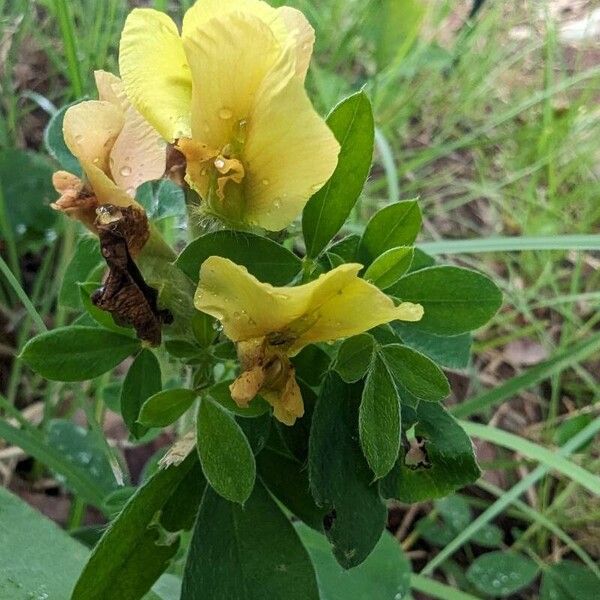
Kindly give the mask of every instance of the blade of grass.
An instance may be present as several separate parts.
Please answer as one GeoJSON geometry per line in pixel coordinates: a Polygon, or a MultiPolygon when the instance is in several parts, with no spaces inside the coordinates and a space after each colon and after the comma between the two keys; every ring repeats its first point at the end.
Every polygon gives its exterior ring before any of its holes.
{"type": "Polygon", "coordinates": [[[0,270],[8,282],[27,311],[39,331],[42,332],[47,331],[47,327],[25,292],[8,266],[2,257],[0,257],[0,270]]]}
{"type": "Polygon", "coordinates": [[[21,430],[12,426],[0,418],[0,437],[9,443],[17,446],[37,460],[64,477],[68,482],[71,488],[88,503],[102,509],[103,497],[103,490],[92,480],[88,477],[86,471],[67,461],[62,454],[46,444],[41,437],[29,431],[21,430]]]}
{"type": "Polygon", "coordinates": [[[17,281],[21,284],[21,277],[18,254],[13,230],[11,225],[8,221],[8,218],[2,185],[0,183],[0,231],[5,242],[8,259],[13,273],[17,281]]]}
{"type": "Polygon", "coordinates": [[[543,464],[571,479],[594,494],[600,495],[600,478],[578,465],[562,457],[555,452],[519,436],[488,425],[460,421],[467,434],[514,451],[543,464]]]}
{"type": "Polygon", "coordinates": [[[464,418],[481,412],[488,408],[495,406],[524,390],[533,386],[553,375],[584,360],[589,356],[600,350],[600,332],[587,339],[574,344],[555,355],[546,361],[535,366],[518,376],[511,379],[505,383],[451,409],[453,415],[460,418],[464,418]]]}
{"type": "Polygon", "coordinates": [[[467,240],[445,240],[419,243],[417,247],[431,255],[497,252],[512,252],[532,250],[600,250],[600,235],[585,235],[535,236],[530,237],[522,236],[471,239],[467,240]]]}
{"type": "Polygon", "coordinates": [[[71,87],[75,98],[80,98],[83,94],[83,81],[80,69],[80,63],[77,52],[76,38],[74,21],[68,5],[67,0],[56,0],[54,2],[57,18],[63,41],[64,50],[67,62],[71,87]]]}
{"type": "MultiPolygon", "coordinates": [[[[590,570],[600,577],[600,568],[583,548],[572,538],[551,520],[540,512],[534,509],[518,498],[513,501],[514,506],[527,516],[528,518],[544,527],[559,539],[575,553],[590,570]]],[[[490,493],[499,498],[506,492],[504,490],[482,479],[476,484],[482,489],[490,493]]]]}
{"type": "Polygon", "coordinates": [[[393,151],[385,136],[382,132],[380,128],[375,128],[375,139],[376,145],[380,158],[385,171],[388,190],[388,202],[393,203],[400,201],[399,181],[393,151]]]}
{"type": "Polygon", "coordinates": [[[429,598],[436,598],[440,600],[478,600],[478,598],[437,581],[418,574],[411,574],[411,588],[424,594],[429,598]]]}
{"type": "MultiPolygon", "coordinates": [[[[422,575],[431,575],[435,570],[439,566],[470,539],[482,527],[490,522],[523,493],[541,479],[550,471],[550,467],[545,465],[539,465],[536,469],[509,490],[477,518],[447,545],[427,564],[421,572],[422,575]]],[[[600,417],[598,417],[561,447],[556,453],[564,458],[575,451],[600,432],[600,417]]]]}

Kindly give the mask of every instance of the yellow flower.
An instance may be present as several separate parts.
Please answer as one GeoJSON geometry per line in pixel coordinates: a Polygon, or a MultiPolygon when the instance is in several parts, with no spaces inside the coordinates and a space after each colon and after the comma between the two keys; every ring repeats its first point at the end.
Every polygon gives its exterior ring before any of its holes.
{"type": "Polygon", "coordinates": [[[392,300],[375,286],[357,276],[362,267],[358,264],[344,264],[309,283],[295,287],[276,287],[260,282],[244,268],[224,258],[212,256],[203,263],[200,272],[200,280],[195,297],[195,307],[217,318],[222,323],[224,334],[236,344],[243,372],[231,386],[232,397],[241,406],[245,406],[260,391],[262,396],[273,405],[276,418],[289,425],[304,413],[302,400],[289,359],[309,344],[349,337],[394,320],[419,321],[424,313],[420,305],[405,302],[396,307],[392,300]]]}
{"type": "Polygon", "coordinates": [[[166,145],[160,136],[131,105],[125,96],[121,80],[112,74],[102,71],[95,71],[95,77],[100,100],[82,102],[68,109],[64,116],[63,131],[66,145],[79,161],[86,176],[86,182],[63,170],[54,174],[53,182],[61,197],[53,206],[81,220],[92,230],[96,207],[105,203],[121,207],[136,205],[134,198],[137,187],[144,182],[160,178],[165,173],[166,145]]]}
{"type": "Polygon", "coordinates": [[[301,12],[288,7],[275,9],[260,0],[200,0],[185,13],[181,35],[169,16],[151,9],[134,9],[127,18],[120,43],[120,69],[128,97],[144,117],[170,142],[174,142],[187,159],[187,182],[204,200],[206,212],[216,215],[231,225],[259,226],[272,231],[283,229],[297,217],[310,196],[323,186],[336,168],[339,145],[325,123],[314,110],[304,88],[304,80],[312,52],[314,31],[301,12]]]}

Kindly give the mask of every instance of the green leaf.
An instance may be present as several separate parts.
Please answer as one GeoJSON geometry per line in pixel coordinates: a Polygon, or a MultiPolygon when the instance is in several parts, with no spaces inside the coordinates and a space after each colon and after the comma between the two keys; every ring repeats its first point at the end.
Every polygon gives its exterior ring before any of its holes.
{"type": "Polygon", "coordinates": [[[332,253],[342,258],[346,262],[354,262],[358,252],[358,248],[360,244],[361,236],[357,234],[351,234],[331,244],[327,249],[327,253],[332,253]]]}
{"type": "Polygon", "coordinates": [[[438,403],[422,402],[417,407],[418,422],[415,426],[415,436],[423,438],[424,443],[421,449],[424,454],[423,460],[413,461],[411,456],[407,456],[405,450],[401,447],[399,459],[393,469],[382,482],[381,491],[385,498],[394,498],[402,502],[411,503],[443,497],[479,479],[480,471],[476,462],[471,441],[464,431],[451,415],[438,403]]]}
{"type": "MultiPolygon", "coordinates": [[[[119,489],[115,476],[105,452],[91,432],[67,420],[57,419],[49,422],[46,434],[46,444],[60,452],[66,461],[88,473],[90,479],[103,491],[103,495],[107,495],[119,489]]],[[[57,475],[59,481],[64,479],[60,471],[57,475]]]]}
{"type": "Polygon", "coordinates": [[[421,214],[419,206],[416,200],[408,200],[385,206],[372,216],[369,221],[362,236],[358,252],[359,261],[365,264],[371,264],[378,256],[391,249],[402,246],[412,246],[421,228],[421,214]]]}
{"type": "Polygon", "coordinates": [[[259,481],[243,508],[222,498],[207,487],[200,509],[190,545],[184,573],[181,600],[196,600],[200,598],[241,600],[319,600],[316,578],[310,558],[293,527],[259,481]]]}
{"type": "Polygon", "coordinates": [[[130,327],[124,327],[117,325],[110,313],[101,309],[94,305],[91,299],[91,295],[98,289],[99,285],[94,282],[85,282],[79,284],[80,298],[83,307],[96,323],[108,330],[130,337],[135,337],[135,331],[130,327]]]}
{"type": "Polygon", "coordinates": [[[361,446],[368,463],[377,478],[385,476],[393,466],[397,458],[400,444],[401,423],[400,402],[393,379],[386,365],[380,357],[376,357],[371,366],[364,385],[359,414],[359,430],[361,446]]]}
{"type": "Polygon", "coordinates": [[[77,101],[67,105],[58,110],[50,119],[44,133],[44,144],[47,151],[59,164],[61,168],[80,177],[82,172],[79,162],[66,145],[63,134],[63,122],[66,111],[72,106],[81,102],[77,101]]]}
{"type": "Polygon", "coordinates": [[[174,422],[191,407],[196,397],[196,391],[188,389],[169,389],[154,394],[145,401],[142,406],[137,421],[142,425],[146,427],[164,427],[174,422]]]}
{"type": "Polygon", "coordinates": [[[210,256],[221,256],[247,268],[249,272],[262,282],[278,286],[286,285],[298,274],[301,268],[300,259],[284,247],[270,239],[253,234],[236,231],[223,230],[205,234],[192,242],[184,249],[177,259],[176,264],[191,280],[197,283],[201,264],[210,256]]]}
{"type": "Polygon", "coordinates": [[[424,316],[419,322],[411,324],[414,328],[437,334],[452,336],[479,328],[490,320],[501,306],[502,294],[493,281],[480,273],[471,270],[450,266],[438,266],[424,269],[408,274],[386,292],[400,300],[423,304],[424,316]]]}
{"type": "Polygon", "coordinates": [[[309,475],[312,494],[319,506],[327,507],[328,513],[324,523],[327,537],[333,546],[335,557],[344,568],[351,568],[364,561],[378,542],[385,525],[387,512],[377,490],[377,486],[372,484],[372,474],[358,443],[358,413],[362,390],[360,384],[348,385],[332,372],[325,379],[314,413],[309,443],[309,475]]]}
{"type": "Polygon", "coordinates": [[[79,238],[73,256],[70,261],[64,274],[58,300],[60,305],[69,307],[78,310],[81,306],[80,292],[77,284],[83,282],[90,281],[90,275],[94,271],[101,265],[103,261],[100,250],[98,239],[89,235],[86,235],[79,238]]]}
{"type": "Polygon", "coordinates": [[[347,98],[335,107],[327,119],[327,123],[341,146],[337,167],[327,184],[310,199],[304,209],[302,220],[302,225],[308,258],[315,258],[340,229],[348,217],[361,192],[369,172],[373,155],[374,137],[374,122],[371,104],[365,92],[361,91],[347,98]]]}
{"type": "Polygon", "coordinates": [[[600,580],[593,572],[581,565],[571,560],[564,560],[551,566],[544,571],[542,578],[540,592],[540,600],[597,600],[600,596],[600,580]]]}
{"type": "Polygon", "coordinates": [[[51,183],[53,168],[45,156],[17,149],[1,149],[0,154],[0,197],[3,197],[9,231],[3,231],[4,223],[0,227],[0,235],[8,240],[10,236],[22,243],[31,242],[47,244],[46,232],[52,229],[58,214],[48,205],[55,200],[57,195],[51,183]]]}
{"type": "Polygon", "coordinates": [[[399,246],[386,251],[375,259],[367,269],[363,277],[384,291],[396,283],[409,269],[413,258],[414,248],[407,246],[399,246]]]}
{"type": "Polygon", "coordinates": [[[262,415],[252,418],[246,418],[235,415],[235,420],[240,427],[248,441],[254,455],[261,453],[267,442],[270,435],[272,419],[270,413],[263,413],[262,415]]]}
{"type": "Polygon", "coordinates": [[[64,478],[64,484],[86,502],[102,510],[105,491],[90,475],[87,468],[83,468],[80,464],[70,462],[60,451],[49,445],[36,433],[14,427],[0,418],[0,438],[23,449],[26,453],[45,465],[64,478]]]}
{"type": "Polygon", "coordinates": [[[388,533],[384,533],[371,554],[361,565],[349,571],[342,569],[332,556],[330,547],[325,537],[302,524],[297,524],[296,528],[311,557],[316,570],[321,600],[394,600],[405,597],[410,587],[411,564],[402,551],[396,539],[388,533]]]}
{"type": "Polygon", "coordinates": [[[452,369],[462,369],[467,367],[469,363],[472,341],[472,336],[468,333],[455,336],[441,336],[433,334],[413,328],[402,322],[397,321],[392,323],[393,330],[398,333],[405,344],[426,355],[435,362],[445,367],[452,369]]]}
{"type": "Polygon", "coordinates": [[[208,391],[208,396],[229,411],[241,417],[245,417],[250,418],[262,415],[266,413],[271,409],[269,405],[262,397],[257,396],[250,402],[246,408],[242,408],[232,399],[229,387],[234,380],[226,380],[213,385],[208,391]]]}
{"type": "Polygon", "coordinates": [[[323,531],[323,520],[327,511],[317,506],[309,490],[308,474],[304,464],[295,459],[288,457],[277,451],[267,448],[257,457],[257,463],[259,475],[263,483],[269,490],[290,512],[309,526],[321,532],[323,531]]]}
{"type": "Polygon", "coordinates": [[[156,191],[154,195],[155,201],[155,209],[152,215],[153,219],[156,220],[172,217],[182,216],[186,214],[186,207],[184,194],[182,188],[169,179],[162,179],[156,187],[156,191]]]}
{"type": "Polygon", "coordinates": [[[483,547],[500,547],[502,544],[504,535],[502,530],[494,524],[488,524],[480,528],[476,535],[473,535],[470,541],[473,543],[483,547]]]}
{"type": "Polygon", "coordinates": [[[451,527],[454,532],[458,533],[468,526],[472,521],[472,512],[469,505],[465,499],[457,495],[451,495],[435,502],[435,507],[446,523],[451,527]]]}
{"type": "Polygon", "coordinates": [[[197,419],[197,447],[203,472],[210,485],[222,496],[227,499],[242,504],[248,499],[254,486],[256,473],[256,466],[254,456],[248,440],[234,418],[218,404],[208,397],[204,397],[200,403],[197,419]]]}
{"type": "Polygon", "coordinates": [[[400,344],[393,344],[382,347],[381,356],[396,383],[418,399],[429,401],[439,401],[445,398],[450,392],[450,388],[447,378],[438,366],[423,354],[400,344]]]}
{"type": "Polygon", "coordinates": [[[340,345],[334,367],[337,372],[345,383],[353,383],[363,378],[367,371],[371,363],[374,349],[374,341],[372,336],[368,333],[364,333],[347,339],[340,345]]]}
{"type": "Polygon", "coordinates": [[[0,502],[2,518],[0,520],[0,565],[0,597],[7,600],[58,599],[70,598],[72,587],[86,560],[87,552],[86,548],[74,540],[62,529],[14,495],[0,486],[0,502]]]}
{"type": "Polygon", "coordinates": [[[110,525],[95,548],[77,583],[71,600],[104,600],[108,597],[123,600],[139,600],[149,589],[167,567],[180,546],[178,536],[164,534],[159,523],[161,510],[179,484],[188,474],[197,460],[193,452],[182,464],[159,471],[135,493],[118,516],[110,525]]]}
{"type": "Polygon", "coordinates": [[[491,597],[506,597],[531,584],[538,574],[538,568],[537,564],[524,555],[508,551],[496,551],[484,554],[476,558],[469,567],[466,573],[467,578],[475,587],[479,591],[491,597]]]}
{"type": "Polygon", "coordinates": [[[37,336],[29,341],[24,347],[20,357],[29,367],[47,379],[58,381],[82,381],[91,379],[111,370],[140,347],[140,342],[136,339],[96,327],[78,326],[69,326],[56,329],[37,336]]]}
{"type": "Polygon", "coordinates": [[[143,349],[136,357],[129,369],[124,380],[121,392],[121,399],[120,404],[122,417],[133,437],[138,440],[147,432],[147,428],[137,422],[141,409],[146,400],[159,392],[162,388],[160,365],[154,353],[147,349],[143,349]]]}
{"type": "Polygon", "coordinates": [[[331,359],[329,355],[323,349],[316,345],[312,344],[302,349],[299,354],[293,357],[291,362],[296,370],[296,378],[315,388],[319,386],[325,373],[329,370],[331,359]]]}

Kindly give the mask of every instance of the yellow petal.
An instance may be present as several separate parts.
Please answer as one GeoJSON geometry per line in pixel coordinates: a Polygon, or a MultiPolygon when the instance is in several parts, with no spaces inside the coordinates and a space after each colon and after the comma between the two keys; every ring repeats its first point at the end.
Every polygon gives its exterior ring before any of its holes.
{"type": "Polygon", "coordinates": [[[105,100],[122,109],[124,117],[124,125],[113,146],[110,155],[110,169],[113,181],[130,195],[134,195],[136,190],[142,183],[158,179],[164,174],[166,165],[166,144],[158,133],[140,114],[131,104],[126,95],[122,81],[113,74],[103,71],[94,71],[95,78],[100,100],[105,100]]]}
{"type": "Polygon", "coordinates": [[[315,39],[315,34],[314,30],[302,12],[296,9],[285,6],[278,9],[277,12],[286,27],[289,36],[292,38],[296,56],[296,73],[304,80],[310,63],[315,39]]]}
{"type": "Polygon", "coordinates": [[[119,64],[120,72],[128,97],[133,105],[150,124],[169,142],[181,137],[190,137],[191,78],[182,42],[175,24],[167,15],[152,9],[134,9],[128,16],[121,36],[119,64]]]}
{"type": "Polygon", "coordinates": [[[246,176],[244,183],[247,219],[249,223],[274,231],[285,228],[299,215],[309,198],[325,184],[335,170],[340,147],[334,136],[324,121],[315,111],[304,89],[302,79],[294,76],[282,89],[275,72],[265,83],[250,119],[243,160],[246,166],[246,176]]]}
{"type": "Polygon", "coordinates": [[[101,70],[95,70],[94,75],[96,85],[99,95],[99,100],[109,102],[118,107],[122,107],[121,99],[119,97],[119,93],[122,88],[121,80],[116,76],[109,72],[101,70]]]}
{"type": "Polygon", "coordinates": [[[270,28],[258,18],[250,14],[236,12],[214,17],[193,33],[189,31],[189,20],[184,39],[184,45],[193,80],[192,115],[192,138],[219,150],[244,134],[239,124],[246,122],[251,114],[258,91],[267,74],[272,70],[280,55],[280,47],[270,28]]]}
{"type": "Polygon", "coordinates": [[[266,401],[273,406],[273,413],[276,419],[289,426],[293,425],[297,418],[301,418],[304,414],[304,406],[301,392],[296,380],[294,370],[290,369],[283,388],[279,390],[264,390],[260,393],[266,401]]]}
{"type": "Polygon", "coordinates": [[[283,336],[281,342],[289,344],[289,353],[294,354],[310,343],[337,339],[352,336],[384,323],[399,319],[413,321],[420,320],[423,311],[420,305],[404,303],[396,307],[391,299],[376,287],[357,277],[362,265],[356,264],[342,265],[307,284],[294,287],[276,287],[260,282],[244,268],[226,259],[213,256],[205,261],[200,270],[200,281],[195,297],[195,307],[221,320],[225,335],[234,341],[262,337],[277,333],[283,336]]]}
{"type": "Polygon", "coordinates": [[[109,171],[109,156],[113,145],[124,124],[124,118],[121,110],[109,102],[101,101],[84,101],[70,108],[66,111],[63,124],[63,133],[66,144],[70,150],[79,160],[86,174],[89,167],[94,166],[108,175],[109,171]]]}

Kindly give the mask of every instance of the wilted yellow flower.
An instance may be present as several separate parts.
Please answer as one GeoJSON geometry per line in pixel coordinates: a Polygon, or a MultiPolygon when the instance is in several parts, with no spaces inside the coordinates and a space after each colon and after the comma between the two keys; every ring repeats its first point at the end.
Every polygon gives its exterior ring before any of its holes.
{"type": "Polygon", "coordinates": [[[203,263],[200,272],[200,280],[195,297],[195,307],[221,321],[225,335],[236,343],[243,372],[231,386],[232,397],[241,406],[245,406],[259,392],[273,406],[276,418],[289,425],[303,414],[303,403],[289,359],[309,344],[349,337],[394,320],[417,321],[424,315],[421,305],[404,302],[397,307],[390,298],[373,285],[357,276],[362,267],[358,264],[344,264],[309,283],[294,287],[275,287],[259,281],[244,268],[224,258],[212,256],[203,263]]]}
{"type": "Polygon", "coordinates": [[[86,176],[85,182],[74,175],[61,170],[54,174],[53,182],[61,197],[53,206],[81,220],[92,229],[95,216],[95,210],[98,205],[107,204],[123,207],[136,204],[134,199],[136,188],[144,182],[160,178],[165,173],[166,145],[160,136],[131,105],[125,96],[121,80],[112,74],[96,70],[95,75],[100,100],[82,102],[68,109],[64,116],[63,131],[66,145],[79,161],[86,176]]]}
{"type": "Polygon", "coordinates": [[[289,7],[275,9],[260,0],[199,0],[185,13],[181,36],[173,21],[166,14],[150,9],[134,9],[127,18],[120,43],[120,69],[128,97],[144,117],[170,142],[174,142],[187,159],[187,182],[205,201],[205,210],[232,225],[259,226],[272,231],[283,229],[299,214],[310,196],[323,186],[336,168],[339,145],[325,123],[314,110],[304,88],[304,80],[312,52],[314,31],[301,12],[289,7]]]}

